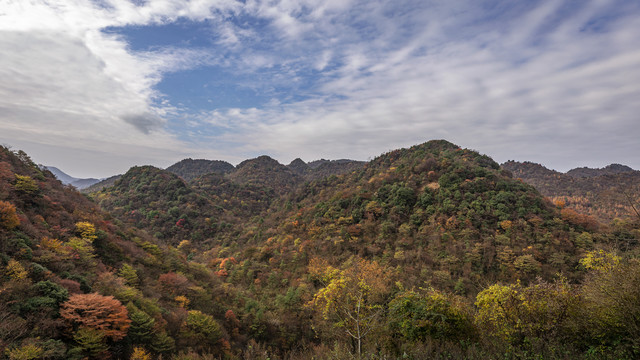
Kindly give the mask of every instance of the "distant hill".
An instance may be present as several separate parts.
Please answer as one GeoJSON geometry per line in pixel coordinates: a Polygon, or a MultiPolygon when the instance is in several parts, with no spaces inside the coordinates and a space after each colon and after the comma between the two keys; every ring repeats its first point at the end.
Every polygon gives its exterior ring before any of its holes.
{"type": "Polygon", "coordinates": [[[166,170],[179,176],[188,182],[199,176],[210,173],[227,173],[234,170],[234,166],[227,162],[218,160],[192,159],[188,158],[180,161],[179,162],[168,167],[166,170]]]}
{"type": "Polygon", "coordinates": [[[542,165],[529,162],[508,161],[500,166],[512,173],[514,177],[519,178],[532,185],[544,195],[557,202],[584,214],[590,215],[606,223],[616,218],[638,217],[636,210],[640,210],[640,172],[623,165],[613,164],[601,169],[577,168],[564,173],[548,169],[542,165]]]}
{"type": "Polygon", "coordinates": [[[268,187],[279,194],[283,194],[292,190],[299,184],[305,180],[303,178],[284,165],[269,156],[264,155],[253,159],[246,160],[237,165],[236,170],[226,175],[229,179],[239,184],[244,184],[268,187]]]}
{"type": "Polygon", "coordinates": [[[116,181],[122,177],[121,173],[120,175],[115,175],[108,178],[102,180],[92,185],[81,189],[81,192],[86,194],[99,191],[106,187],[110,187],[114,185],[116,181]]]}
{"type": "Polygon", "coordinates": [[[65,173],[61,170],[55,167],[49,166],[45,166],[46,169],[50,171],[54,174],[56,178],[66,185],[71,185],[79,189],[83,189],[88,187],[101,181],[101,179],[89,178],[76,178],[69,175],[65,173]]]}
{"type": "Polygon", "coordinates": [[[603,168],[595,169],[586,167],[576,168],[568,171],[566,174],[572,177],[577,178],[586,178],[599,176],[606,175],[613,175],[625,173],[631,173],[635,172],[635,170],[625,165],[617,164],[611,164],[603,168]]]}

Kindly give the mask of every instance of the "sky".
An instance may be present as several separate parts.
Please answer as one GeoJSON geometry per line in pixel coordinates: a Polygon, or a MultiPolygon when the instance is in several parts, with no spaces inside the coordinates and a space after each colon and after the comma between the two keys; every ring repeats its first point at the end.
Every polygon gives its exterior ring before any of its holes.
{"type": "Polygon", "coordinates": [[[131,166],[149,164],[164,168],[186,157],[229,161],[233,163],[266,154],[285,164],[299,157],[306,161],[348,158],[365,161],[391,150],[441,138],[488,155],[500,163],[508,160],[533,161],[562,172],[578,166],[601,167],[618,162],[640,170],[640,0],[508,1],[460,0],[147,0],[0,0],[0,143],[26,151],[35,162],[57,167],[75,177],[104,177],[125,172],[131,166]]]}

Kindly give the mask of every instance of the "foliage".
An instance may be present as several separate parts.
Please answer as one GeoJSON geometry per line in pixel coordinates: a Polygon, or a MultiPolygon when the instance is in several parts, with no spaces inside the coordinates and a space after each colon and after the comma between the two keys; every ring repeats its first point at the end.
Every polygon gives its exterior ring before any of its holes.
{"type": "Polygon", "coordinates": [[[28,343],[28,344],[10,349],[7,349],[5,353],[10,360],[27,360],[40,359],[44,353],[44,349],[32,343],[28,343]]]}
{"type": "Polygon", "coordinates": [[[152,359],[151,354],[148,353],[144,348],[138,347],[134,347],[133,352],[130,358],[130,360],[150,360],[152,359]]]}
{"type": "Polygon", "coordinates": [[[27,279],[29,273],[20,262],[14,259],[10,259],[7,264],[5,268],[5,272],[11,279],[19,281],[27,279]]]}
{"type": "Polygon", "coordinates": [[[39,188],[37,182],[29,176],[25,175],[15,174],[15,178],[16,178],[15,182],[14,187],[18,192],[28,195],[33,195],[39,192],[39,188]]]}
{"type": "Polygon", "coordinates": [[[539,343],[547,343],[564,339],[571,335],[570,323],[571,317],[579,308],[580,303],[578,295],[563,278],[553,283],[540,282],[525,287],[519,282],[508,285],[493,285],[478,294],[475,304],[478,309],[476,320],[479,325],[494,335],[516,345],[539,343]]]}
{"type": "Polygon", "coordinates": [[[90,196],[103,208],[9,152],[0,151],[0,200],[13,205],[20,225],[0,228],[0,345],[11,350],[31,343],[45,351],[44,358],[129,358],[138,346],[165,358],[354,358],[359,351],[362,358],[637,358],[637,270],[635,260],[640,228],[633,220],[616,221],[608,226],[592,226],[590,219],[547,201],[531,186],[512,178],[488,157],[442,140],[386,153],[365,164],[351,164],[336,176],[339,163],[281,165],[268,157],[253,159],[226,173],[207,173],[187,182],[166,171],[150,167],[133,168],[114,185],[90,196]],[[16,174],[38,180],[38,196],[28,196],[14,188],[16,174]],[[86,294],[111,299],[111,310],[97,316],[100,301],[73,302],[86,294]],[[328,176],[311,175],[324,166],[328,176]],[[552,281],[560,271],[568,280],[552,281]]]}
{"type": "Polygon", "coordinates": [[[86,355],[92,358],[106,358],[108,347],[105,341],[106,337],[105,333],[101,330],[87,327],[82,327],[76,331],[73,336],[76,346],[69,352],[73,355],[86,355]]]}
{"type": "Polygon", "coordinates": [[[205,314],[200,311],[196,310],[190,310],[188,314],[186,321],[187,326],[198,336],[211,343],[215,343],[222,335],[220,326],[217,322],[212,316],[205,314]]]}
{"type": "Polygon", "coordinates": [[[325,285],[315,295],[310,304],[319,311],[324,319],[332,322],[337,327],[344,329],[347,335],[354,339],[357,343],[357,354],[361,354],[362,341],[369,333],[382,325],[380,321],[389,287],[390,278],[387,270],[376,262],[369,262],[363,259],[354,259],[344,271],[328,266],[320,276],[320,280],[325,285]]]}
{"type": "Polygon", "coordinates": [[[12,230],[20,225],[20,220],[17,215],[15,206],[9,202],[4,201],[0,201],[0,228],[3,228],[7,230],[12,230]]]}
{"type": "Polygon", "coordinates": [[[443,293],[432,288],[425,291],[418,292],[413,290],[403,291],[396,295],[389,304],[389,325],[393,331],[410,341],[424,341],[429,338],[447,340],[468,340],[473,338],[474,329],[470,310],[467,306],[465,300],[454,295],[443,293]]]}
{"type": "Polygon", "coordinates": [[[620,263],[620,257],[619,257],[612,253],[604,251],[603,249],[600,249],[588,252],[587,252],[585,257],[583,257],[579,262],[586,270],[605,271],[603,272],[610,271],[618,267],[620,263]]]}
{"type": "Polygon", "coordinates": [[[149,343],[151,341],[153,334],[153,330],[155,323],[155,319],[154,319],[146,313],[140,310],[131,303],[127,307],[131,321],[128,332],[128,336],[134,343],[145,344],[149,343]]]}
{"type": "Polygon", "coordinates": [[[125,337],[129,328],[131,321],[128,317],[128,311],[119,301],[110,296],[103,296],[97,293],[89,294],[73,294],[67,302],[63,303],[60,312],[62,318],[75,327],[86,328],[100,331],[104,337],[117,341],[125,337]]]}
{"type": "Polygon", "coordinates": [[[137,272],[133,266],[129,264],[125,263],[120,270],[119,273],[120,276],[125,279],[126,283],[131,286],[137,286],[139,283],[139,278],[137,272]]]}

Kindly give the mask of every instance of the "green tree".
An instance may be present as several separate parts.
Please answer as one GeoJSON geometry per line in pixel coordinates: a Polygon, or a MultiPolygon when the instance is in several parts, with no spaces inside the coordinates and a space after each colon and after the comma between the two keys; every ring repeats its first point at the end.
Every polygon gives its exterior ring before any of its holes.
{"type": "Polygon", "coordinates": [[[473,337],[474,329],[470,310],[463,299],[454,295],[442,293],[434,289],[429,289],[424,292],[417,292],[413,290],[400,292],[389,304],[389,323],[392,330],[407,339],[413,341],[424,341],[428,338],[447,340],[463,340],[473,337]]]}
{"type": "Polygon", "coordinates": [[[156,320],[130,303],[127,307],[131,321],[131,323],[128,332],[129,337],[134,343],[145,344],[151,341],[153,334],[153,330],[156,320]]]}
{"type": "Polygon", "coordinates": [[[106,337],[104,332],[96,329],[88,328],[81,328],[74,334],[73,338],[76,344],[77,344],[70,352],[73,357],[81,357],[88,356],[93,359],[106,358],[108,347],[105,340],[106,337]]]}
{"type": "Polygon", "coordinates": [[[135,287],[139,284],[139,278],[137,272],[133,266],[125,262],[119,272],[119,275],[124,278],[128,286],[129,285],[135,287]]]}

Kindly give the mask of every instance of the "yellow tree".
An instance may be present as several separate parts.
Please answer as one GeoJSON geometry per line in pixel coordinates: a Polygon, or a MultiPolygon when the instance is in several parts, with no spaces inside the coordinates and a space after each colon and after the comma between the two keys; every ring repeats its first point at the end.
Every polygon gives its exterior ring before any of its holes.
{"type": "Polygon", "coordinates": [[[334,268],[319,260],[312,260],[309,270],[313,278],[321,283],[323,287],[316,293],[309,304],[319,312],[324,320],[332,322],[334,326],[342,328],[349,337],[355,340],[357,356],[361,356],[363,339],[383,323],[379,321],[387,301],[391,280],[391,276],[385,268],[376,262],[370,262],[363,259],[352,259],[345,265],[345,269],[341,270],[334,268]]]}

